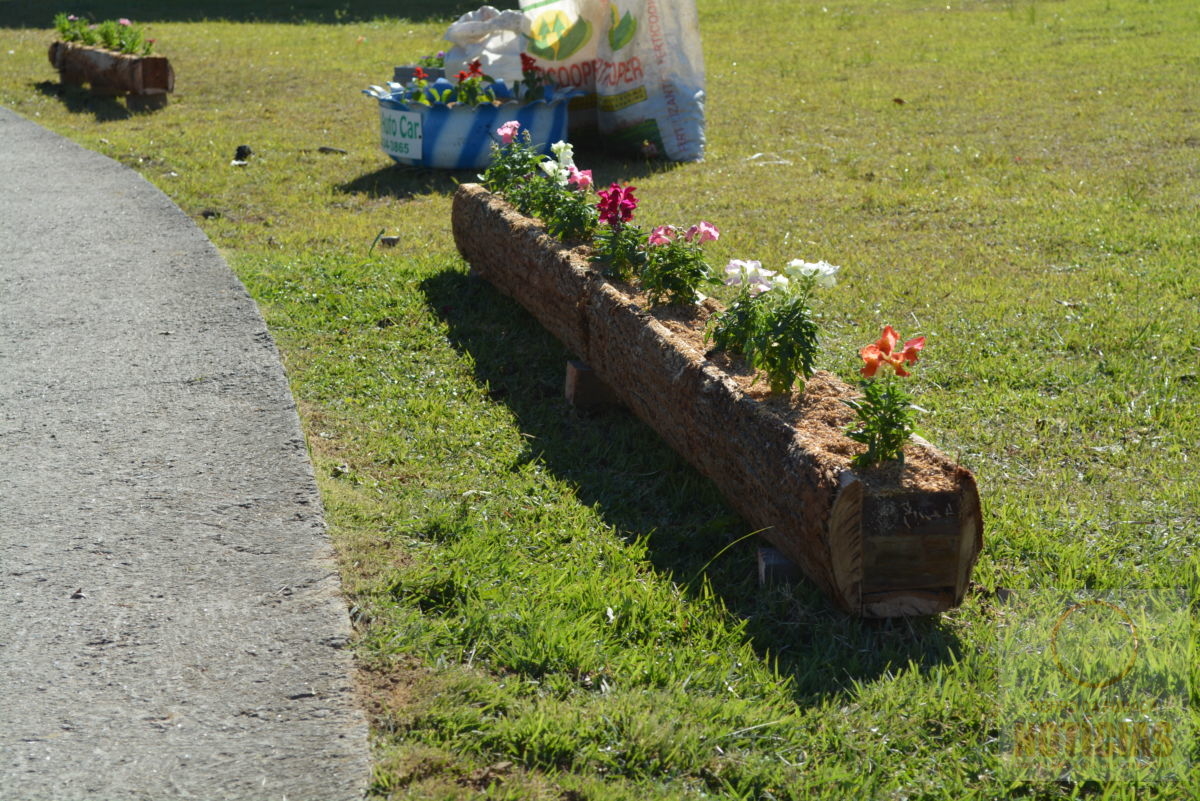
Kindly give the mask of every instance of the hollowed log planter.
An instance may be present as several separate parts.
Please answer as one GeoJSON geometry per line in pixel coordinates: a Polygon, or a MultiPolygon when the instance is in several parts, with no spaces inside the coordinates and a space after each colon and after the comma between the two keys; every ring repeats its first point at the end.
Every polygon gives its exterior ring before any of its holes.
{"type": "Polygon", "coordinates": [[[59,71],[61,83],[80,86],[87,83],[95,94],[111,96],[125,96],[130,108],[159,108],[167,104],[167,95],[174,89],[174,72],[167,58],[159,56],[140,56],[118,53],[101,48],[57,41],[49,45],[49,62],[59,71]]]}
{"type": "Polygon", "coordinates": [[[935,614],[961,603],[982,544],[982,519],[977,486],[971,473],[922,440],[906,445],[904,465],[853,471],[849,462],[862,447],[843,434],[854,413],[841,401],[856,394],[850,386],[826,372],[809,378],[804,393],[775,399],[756,387],[750,371],[718,354],[706,356],[702,336],[703,319],[713,307],[645,309],[636,302],[633,288],[611,283],[591,269],[584,255],[547,236],[544,229],[477,185],[462,185],[454,197],[452,225],[458,250],[478,274],[520,303],[607,383],[613,394],[722,491],[727,501],[844,610],[867,618],[935,614]]]}

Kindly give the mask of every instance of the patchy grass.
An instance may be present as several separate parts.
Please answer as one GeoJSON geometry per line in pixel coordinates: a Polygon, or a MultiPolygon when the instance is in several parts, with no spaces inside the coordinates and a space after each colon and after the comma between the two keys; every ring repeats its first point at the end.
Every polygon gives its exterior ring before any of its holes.
{"type": "Polygon", "coordinates": [[[749,529],[695,473],[625,414],[579,415],[560,399],[564,350],[522,310],[467,274],[449,235],[449,193],[471,175],[393,168],[377,148],[377,110],[358,90],[438,46],[451,12],[413,4],[406,20],[382,18],[395,8],[259,2],[252,13],[232,4],[93,4],[95,13],[143,20],[178,72],[177,92],[167,109],[147,115],[59,87],[45,57],[50,19],[0,31],[0,103],[138,169],[199,222],[250,289],[279,343],[301,410],[357,626],[366,697],[375,722],[376,796],[403,798],[1192,798],[1200,791],[1197,770],[1170,784],[1007,784],[997,780],[996,591],[1036,587],[1197,589],[1196,441],[1200,433],[1200,280],[1198,276],[1200,13],[1190,0],[764,3],[700,0],[710,97],[707,162],[666,167],[580,152],[601,183],[621,179],[637,183],[645,223],[712,221],[724,231],[711,256],[761,259],[768,268],[798,257],[842,264],[842,284],[818,297],[826,334],[823,364],[849,377],[858,351],[885,323],[930,340],[915,381],[925,433],[978,473],[988,537],[967,603],[936,621],[867,622],[845,619],[811,588],[759,590],[753,580],[751,540],[706,563],[749,529]],[[239,143],[256,152],[245,169],[228,165],[239,143]],[[395,250],[371,246],[381,229],[402,239],[395,250]]]}

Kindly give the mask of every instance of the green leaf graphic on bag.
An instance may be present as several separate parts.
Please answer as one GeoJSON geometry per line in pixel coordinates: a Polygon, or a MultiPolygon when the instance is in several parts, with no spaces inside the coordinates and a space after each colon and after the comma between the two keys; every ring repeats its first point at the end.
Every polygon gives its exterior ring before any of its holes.
{"type": "Polygon", "coordinates": [[[574,54],[591,39],[591,24],[581,17],[571,24],[565,14],[557,9],[541,14],[532,24],[532,38],[527,51],[537,57],[553,61],[565,60],[574,54]]]}
{"type": "Polygon", "coordinates": [[[611,3],[610,8],[612,19],[612,25],[608,34],[609,45],[613,51],[617,51],[629,44],[633,39],[637,30],[637,21],[627,10],[618,22],[618,9],[616,3],[611,3]]]}

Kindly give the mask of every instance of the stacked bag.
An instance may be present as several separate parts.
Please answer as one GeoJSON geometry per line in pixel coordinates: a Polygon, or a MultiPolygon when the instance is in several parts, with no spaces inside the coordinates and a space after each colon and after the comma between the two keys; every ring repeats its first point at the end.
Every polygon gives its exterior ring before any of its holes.
{"type": "Polygon", "coordinates": [[[699,161],[704,149],[704,70],[695,0],[521,0],[521,11],[500,12],[488,5],[463,17],[451,26],[445,37],[455,45],[445,56],[448,74],[477,58],[491,77],[509,80],[520,77],[519,54],[525,52],[537,59],[538,65],[557,86],[577,89],[586,94],[571,104],[571,129],[594,128],[609,141],[630,151],[680,161],[699,161]]]}

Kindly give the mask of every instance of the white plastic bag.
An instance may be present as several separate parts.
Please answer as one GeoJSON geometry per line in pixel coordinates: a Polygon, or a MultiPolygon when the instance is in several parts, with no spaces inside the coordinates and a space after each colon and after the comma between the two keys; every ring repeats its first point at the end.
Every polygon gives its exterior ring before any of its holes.
{"type": "Polygon", "coordinates": [[[484,73],[497,80],[502,80],[510,86],[522,77],[520,58],[527,32],[527,18],[518,10],[501,11],[486,5],[461,17],[448,28],[445,39],[453,44],[444,59],[446,74],[451,75],[466,69],[472,61],[479,60],[484,73]]]}
{"type": "MultiPolygon", "coordinates": [[[[600,132],[634,150],[679,161],[701,160],[704,143],[704,70],[695,0],[521,0],[521,7],[528,19],[526,51],[535,57],[555,84],[574,87],[595,95],[595,122],[600,132]]],[[[572,104],[572,128],[580,106],[572,104]]]]}

